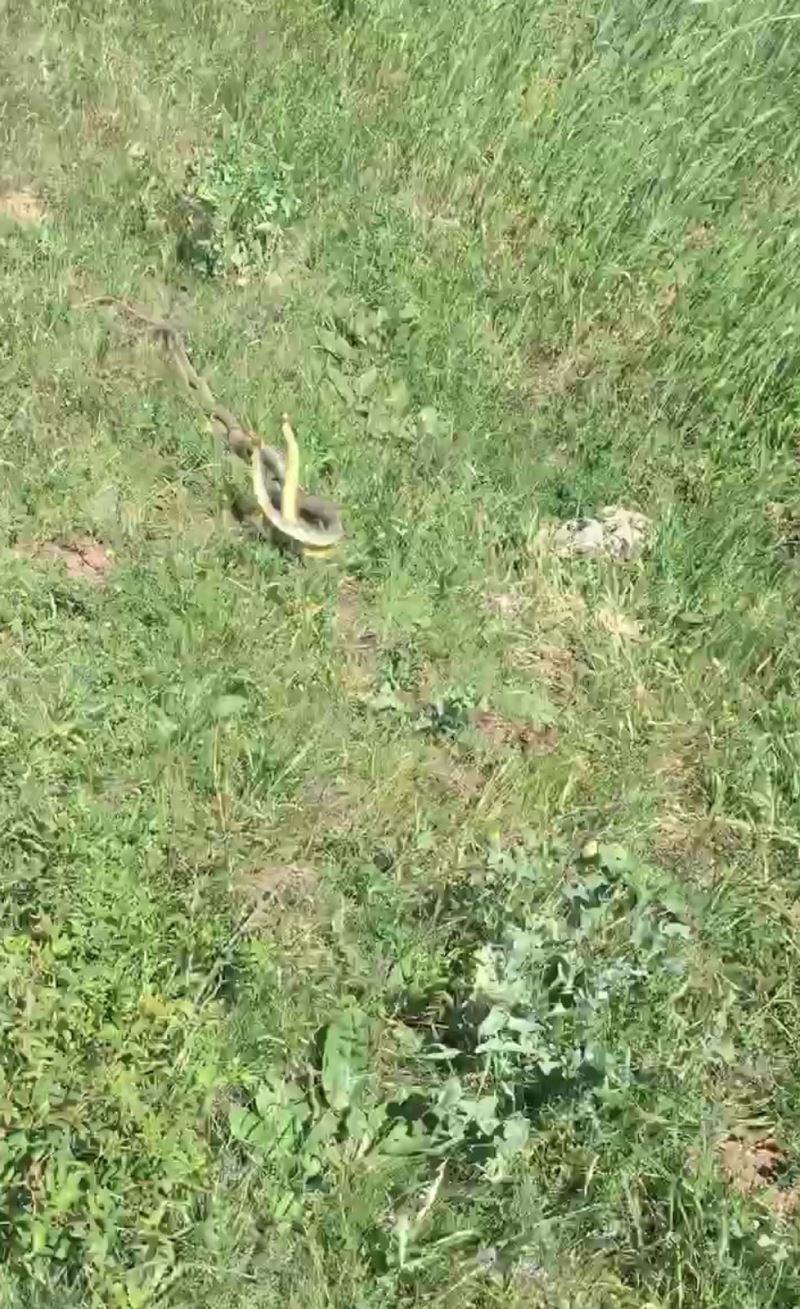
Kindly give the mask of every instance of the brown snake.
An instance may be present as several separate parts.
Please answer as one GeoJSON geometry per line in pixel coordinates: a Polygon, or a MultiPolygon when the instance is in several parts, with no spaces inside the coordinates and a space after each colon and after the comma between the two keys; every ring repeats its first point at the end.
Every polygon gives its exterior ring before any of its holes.
{"type": "Polygon", "coordinates": [[[197,373],[188,356],[182,336],[173,324],[153,317],[123,300],[110,296],[100,296],[85,303],[113,308],[125,319],[155,339],[181,379],[211,422],[216,433],[225,439],[230,451],[251,464],[253,489],[262,514],[275,536],[284,543],[292,544],[308,555],[326,554],[344,537],[339,507],[332,501],[307,494],[298,485],[299,455],[295,437],[286,413],[282,418],[282,431],[287,450],[286,457],[276,448],[264,444],[256,434],[239,422],[235,415],[217,400],[205,379],[197,373]]]}

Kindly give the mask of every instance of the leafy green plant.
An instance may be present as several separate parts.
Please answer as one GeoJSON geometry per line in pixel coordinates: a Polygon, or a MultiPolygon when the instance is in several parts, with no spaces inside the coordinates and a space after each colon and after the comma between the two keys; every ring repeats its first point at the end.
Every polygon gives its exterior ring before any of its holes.
{"type": "Polygon", "coordinates": [[[268,265],[274,256],[282,233],[296,218],[300,210],[300,201],[295,189],[292,166],[271,153],[268,146],[254,143],[237,124],[232,124],[213,148],[199,153],[190,164],[178,207],[180,230],[177,248],[178,259],[206,277],[219,277],[231,273],[242,275],[268,265]]]}
{"type": "Polygon", "coordinates": [[[608,1031],[612,1009],[633,1005],[654,968],[680,981],[686,969],[687,924],[656,892],[647,875],[620,847],[607,845],[579,861],[545,907],[530,904],[541,863],[521,850],[491,850],[486,867],[504,878],[504,903],[517,909],[498,939],[484,939],[474,951],[470,978],[452,978],[452,1007],[435,1028],[430,1044],[411,1028],[404,1029],[402,1065],[386,1064],[381,1078],[370,1072],[378,1028],[359,1007],[349,1003],[324,1029],[317,1075],[302,1082],[277,1072],[258,1087],[251,1105],[230,1107],[230,1134],[253,1150],[286,1186],[277,1203],[276,1218],[299,1217],[308,1187],[330,1186],[344,1162],[380,1170],[396,1158],[456,1161],[496,1183],[507,1176],[515,1158],[524,1153],[536,1128],[543,1092],[572,1085],[601,1105],[628,1089],[638,1072],[628,1039],[608,1031]]]}
{"type": "Polygon", "coordinates": [[[418,728],[436,737],[452,738],[469,725],[471,714],[480,703],[480,698],[475,688],[469,685],[451,691],[425,706],[418,723],[418,728]]]}
{"type": "Polygon", "coordinates": [[[607,1091],[625,1087],[635,1073],[626,1041],[608,1043],[613,1009],[626,1009],[643,990],[655,969],[674,978],[677,987],[689,966],[686,944],[690,928],[649,890],[647,878],[618,846],[600,846],[562,883],[548,909],[527,909],[507,926],[500,941],[484,943],[477,952],[472,994],[473,1004],[489,1007],[477,1025],[475,1053],[487,1056],[494,1078],[510,1090],[514,1103],[525,1103],[538,1083],[555,1075],[567,1081],[583,1078],[607,1091]]]}

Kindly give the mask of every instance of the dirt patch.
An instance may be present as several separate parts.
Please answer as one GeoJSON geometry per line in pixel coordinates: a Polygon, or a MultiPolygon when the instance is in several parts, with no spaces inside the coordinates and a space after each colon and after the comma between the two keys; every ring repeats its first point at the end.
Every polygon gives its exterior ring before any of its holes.
{"type": "Polygon", "coordinates": [[[524,724],[512,721],[492,711],[480,711],[471,716],[473,725],[484,739],[494,748],[517,747],[527,756],[543,756],[551,753],[556,749],[558,742],[558,732],[553,726],[544,724],[524,724]]]}
{"type": "Polygon", "coordinates": [[[800,1189],[797,1185],[789,1187],[779,1185],[780,1176],[787,1166],[787,1156],[773,1135],[767,1135],[757,1139],[735,1136],[731,1136],[719,1142],[716,1147],[720,1170],[735,1190],[742,1195],[757,1195],[773,1213],[785,1217],[794,1214],[800,1206],[800,1189]]]}
{"type": "MultiPolygon", "coordinates": [[[[515,269],[522,269],[537,249],[548,244],[552,236],[546,225],[530,212],[516,211],[503,216],[501,220],[486,224],[487,229],[486,242],[487,256],[492,263],[507,259],[515,269]]],[[[547,79],[539,79],[541,84],[547,79]]]]}
{"type": "Polygon", "coordinates": [[[270,922],[279,911],[291,907],[314,905],[319,889],[319,873],[314,869],[304,865],[275,863],[242,870],[235,875],[233,887],[234,893],[241,901],[247,915],[246,926],[247,933],[255,932],[270,922]]]}
{"type": "Polygon", "coordinates": [[[462,801],[467,802],[477,799],[486,788],[486,780],[479,770],[463,764],[451,755],[444,751],[433,760],[425,774],[439,787],[448,794],[462,801]]]}
{"type": "Polygon", "coordinates": [[[639,392],[648,389],[647,355],[669,322],[669,311],[674,303],[672,288],[661,291],[663,297],[654,303],[653,289],[644,282],[632,289],[626,303],[620,304],[614,320],[581,321],[576,327],[571,340],[550,346],[539,344],[520,355],[520,389],[522,396],[535,405],[560,401],[583,388],[611,388],[622,386],[627,391],[639,392]]]}
{"type": "MultiPolygon", "coordinates": [[[[660,865],[685,874],[690,868],[692,882],[700,886],[713,885],[718,857],[726,853],[724,833],[709,815],[695,806],[690,809],[678,798],[668,793],[661,813],[656,816],[651,828],[651,845],[653,857],[660,865]]],[[[740,851],[728,850],[734,858],[740,851]]]]}
{"type": "Polygon", "coordinates": [[[535,576],[530,579],[534,584],[529,604],[529,612],[534,621],[532,631],[525,633],[523,623],[515,629],[515,644],[505,652],[509,667],[524,673],[545,686],[560,699],[568,698],[586,669],[579,662],[576,652],[580,647],[587,622],[587,606],[580,592],[572,586],[561,563],[556,563],[554,569],[547,561],[539,560],[535,576]]]}
{"type": "Polygon", "coordinates": [[[550,643],[542,643],[533,647],[520,647],[510,653],[509,662],[513,668],[531,675],[543,684],[561,700],[570,696],[576,685],[581,671],[575,652],[568,647],[550,643]]]}
{"type": "Polygon", "coordinates": [[[348,578],[343,580],[339,587],[334,618],[334,629],[337,637],[349,644],[358,633],[360,625],[360,592],[358,586],[353,580],[348,578]]]}
{"type": "Polygon", "coordinates": [[[774,1137],[768,1136],[752,1141],[730,1137],[718,1143],[717,1148],[721,1170],[737,1191],[746,1194],[774,1183],[784,1162],[784,1157],[774,1137]]]}
{"type": "Polygon", "coordinates": [[[112,552],[92,538],[86,537],[67,541],[51,541],[37,544],[17,546],[14,551],[15,557],[37,562],[58,563],[64,566],[69,577],[87,582],[94,586],[103,586],[107,579],[107,573],[113,562],[112,552]]]}
{"type": "Polygon", "coordinates": [[[47,216],[45,209],[40,199],[29,188],[7,192],[0,196],[0,214],[22,225],[31,225],[41,223],[47,216]]]}
{"type": "Polygon", "coordinates": [[[302,787],[303,799],[303,818],[301,822],[302,829],[307,833],[307,849],[314,848],[318,838],[344,838],[353,831],[367,802],[361,788],[357,783],[338,779],[328,780],[312,775],[305,780],[302,787]]]}
{"type": "MultiPolygon", "coordinates": [[[[651,724],[653,733],[647,756],[647,772],[660,793],[659,811],[654,817],[651,832],[651,839],[655,857],[666,866],[675,869],[691,869],[692,879],[703,884],[713,875],[716,854],[723,854],[729,833],[708,811],[708,799],[703,778],[704,768],[703,760],[709,746],[701,727],[693,724],[672,725],[666,730],[659,730],[667,712],[659,701],[643,688],[637,686],[636,697],[638,710],[651,724]]],[[[738,852],[731,849],[730,854],[735,858],[738,852]]]]}
{"type": "Polygon", "coordinates": [[[564,397],[572,391],[581,381],[585,380],[597,365],[597,361],[589,351],[573,346],[548,356],[540,356],[530,361],[527,376],[527,388],[532,399],[536,402],[548,399],[564,397]]]}
{"type": "Polygon", "coordinates": [[[361,597],[358,585],[350,579],[346,579],[339,588],[333,625],[335,641],[343,656],[343,680],[347,691],[356,694],[362,694],[373,688],[380,651],[380,644],[376,633],[364,623],[361,597]]]}

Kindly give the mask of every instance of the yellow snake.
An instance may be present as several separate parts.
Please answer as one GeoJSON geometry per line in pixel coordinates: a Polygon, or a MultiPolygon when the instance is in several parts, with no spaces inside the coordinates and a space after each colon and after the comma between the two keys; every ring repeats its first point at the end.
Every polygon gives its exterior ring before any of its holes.
{"type": "Polygon", "coordinates": [[[230,451],[251,464],[253,490],[262,515],[278,540],[299,549],[306,556],[326,555],[344,537],[339,507],[331,501],[307,494],[299,486],[299,452],[296,438],[287,414],[282,414],[282,433],[286,449],[286,457],[276,448],[264,444],[256,434],[242,425],[232,413],[217,401],[205,379],[197,373],[189,358],[180,332],[169,322],[155,318],[116,297],[100,296],[85,303],[113,308],[124,318],[156,339],[189,392],[194,395],[218,434],[224,436],[230,451]]]}

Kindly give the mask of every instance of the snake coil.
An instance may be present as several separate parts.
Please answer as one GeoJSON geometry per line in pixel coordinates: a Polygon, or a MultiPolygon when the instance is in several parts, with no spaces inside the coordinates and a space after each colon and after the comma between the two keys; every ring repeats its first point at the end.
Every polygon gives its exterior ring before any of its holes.
{"type": "Polygon", "coordinates": [[[192,366],[179,330],[168,321],[155,318],[116,297],[101,295],[86,304],[111,307],[134,326],[144,331],[155,340],[189,392],[195,397],[217,434],[225,438],[230,452],[250,463],[253,489],[262,516],[277,539],[300,550],[305,555],[325,555],[343,538],[340,508],[332,501],[308,494],[299,487],[299,452],[296,439],[287,414],[282,415],[282,432],[287,455],[266,444],[216,399],[207,382],[192,366]]]}

